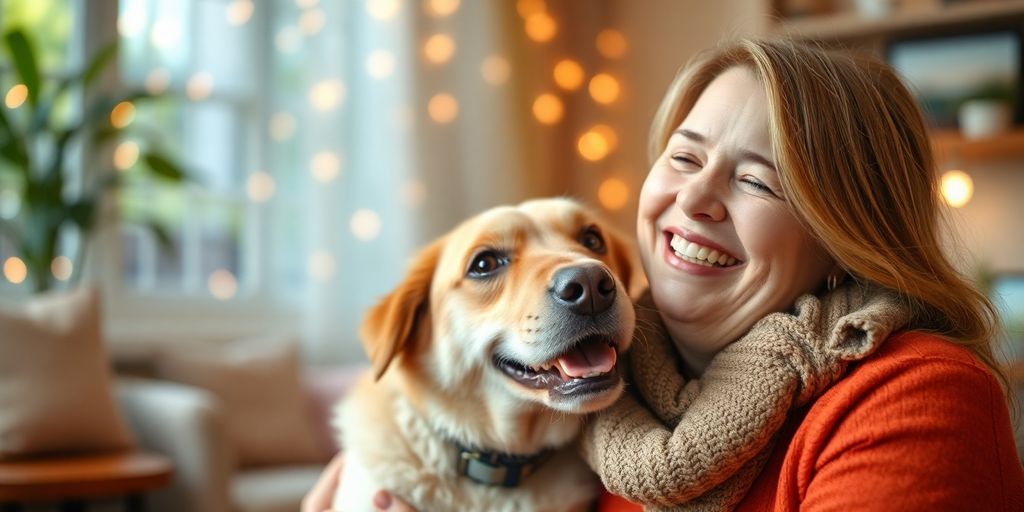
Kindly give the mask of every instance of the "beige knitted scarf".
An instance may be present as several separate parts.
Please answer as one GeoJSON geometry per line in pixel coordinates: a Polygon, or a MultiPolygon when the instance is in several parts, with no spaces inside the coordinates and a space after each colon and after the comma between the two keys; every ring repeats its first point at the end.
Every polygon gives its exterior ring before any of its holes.
{"type": "Polygon", "coordinates": [[[638,302],[638,325],[631,350],[624,362],[632,388],[615,405],[595,416],[587,426],[582,441],[582,452],[610,492],[646,506],[646,510],[731,510],[743,498],[770,455],[776,435],[791,409],[811,402],[843,375],[849,363],[870,355],[890,334],[908,324],[910,316],[908,306],[893,292],[851,283],[821,297],[806,295],[798,298],[793,312],[770,314],[755,324],[749,332],[717,354],[700,379],[687,379],[680,373],[677,353],[648,294],[638,302]]]}

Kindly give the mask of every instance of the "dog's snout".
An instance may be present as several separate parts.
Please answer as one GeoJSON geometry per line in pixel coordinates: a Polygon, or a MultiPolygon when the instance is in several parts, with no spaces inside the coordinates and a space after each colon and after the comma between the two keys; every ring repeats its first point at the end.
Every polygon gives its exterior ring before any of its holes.
{"type": "Polygon", "coordinates": [[[616,295],[616,284],[612,275],[603,265],[595,264],[588,264],[563,268],[555,272],[552,282],[551,293],[556,303],[576,314],[583,315],[595,315],[606,311],[613,305],[616,295]]]}

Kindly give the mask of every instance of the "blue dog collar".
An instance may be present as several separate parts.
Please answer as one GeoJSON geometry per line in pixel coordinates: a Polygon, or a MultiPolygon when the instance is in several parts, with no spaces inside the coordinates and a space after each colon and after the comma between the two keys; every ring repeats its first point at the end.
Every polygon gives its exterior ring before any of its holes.
{"type": "Polygon", "coordinates": [[[551,450],[545,450],[539,453],[530,455],[515,455],[471,449],[455,442],[459,464],[459,474],[481,484],[506,487],[516,487],[524,479],[537,470],[551,455],[551,450]]]}

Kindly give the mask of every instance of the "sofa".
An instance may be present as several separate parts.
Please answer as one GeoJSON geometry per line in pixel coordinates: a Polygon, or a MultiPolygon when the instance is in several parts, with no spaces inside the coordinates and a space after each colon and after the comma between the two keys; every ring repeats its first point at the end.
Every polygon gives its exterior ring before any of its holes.
{"type": "MultiPolygon", "coordinates": [[[[331,408],[363,369],[362,365],[315,367],[301,367],[298,385],[301,394],[302,417],[292,419],[291,432],[282,434],[280,425],[275,428],[277,437],[294,435],[313,438],[316,452],[298,448],[307,454],[293,459],[267,457],[255,464],[240,457],[237,441],[232,438],[231,417],[234,413],[216,388],[161,375],[160,364],[153,365],[157,370],[139,371],[139,360],[127,362],[116,361],[118,370],[115,387],[118,405],[127,424],[135,436],[138,448],[168,456],[174,464],[175,472],[170,485],[147,496],[147,510],[154,512],[188,511],[195,512],[295,512],[324,467],[337,450],[329,422],[331,408]]],[[[278,411],[267,409],[265,421],[258,418],[250,421],[252,429],[262,429],[278,411]]]]}

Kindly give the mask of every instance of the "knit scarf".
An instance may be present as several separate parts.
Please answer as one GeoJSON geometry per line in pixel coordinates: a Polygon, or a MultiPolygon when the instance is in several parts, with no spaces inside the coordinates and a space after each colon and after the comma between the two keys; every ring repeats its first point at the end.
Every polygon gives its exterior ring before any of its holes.
{"type": "Polygon", "coordinates": [[[680,373],[678,354],[648,294],[637,303],[637,328],[631,350],[622,362],[632,388],[615,405],[595,416],[587,425],[581,442],[583,455],[610,492],[646,506],[645,510],[730,511],[744,496],[771,454],[777,433],[791,410],[810,402],[841,378],[850,363],[871,355],[892,332],[907,325],[910,315],[907,305],[895,293],[875,287],[851,283],[820,297],[806,294],[798,299],[792,312],[770,314],[756,323],[748,333],[719,352],[699,379],[687,379],[680,373]]]}

